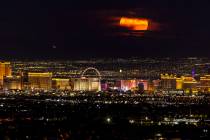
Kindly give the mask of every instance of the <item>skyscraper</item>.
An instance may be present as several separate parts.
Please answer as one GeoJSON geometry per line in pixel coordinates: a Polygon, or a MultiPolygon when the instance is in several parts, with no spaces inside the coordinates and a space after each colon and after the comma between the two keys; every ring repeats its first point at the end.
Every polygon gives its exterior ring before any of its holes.
{"type": "Polygon", "coordinates": [[[0,62],[0,86],[2,87],[3,86],[3,82],[4,76],[11,76],[12,73],[11,68],[10,62],[0,62]]]}
{"type": "Polygon", "coordinates": [[[84,91],[99,91],[101,90],[100,79],[98,78],[88,78],[82,77],[84,78],[76,78],[72,79],[72,80],[74,84],[74,90],[77,91],[81,90],[84,91]]]}
{"type": "Polygon", "coordinates": [[[4,76],[3,87],[4,90],[21,90],[22,89],[21,84],[21,76],[4,76]]]}
{"type": "Polygon", "coordinates": [[[29,84],[32,90],[33,89],[44,90],[48,90],[52,88],[52,73],[47,72],[43,73],[35,73],[29,72],[28,74],[28,78],[29,84]]]}
{"type": "Polygon", "coordinates": [[[70,81],[69,79],[59,78],[53,78],[52,81],[52,88],[54,89],[67,90],[71,90],[70,81]]]}
{"type": "Polygon", "coordinates": [[[176,75],[162,74],[161,75],[161,88],[164,89],[168,89],[166,90],[171,89],[176,89],[176,75]]]}

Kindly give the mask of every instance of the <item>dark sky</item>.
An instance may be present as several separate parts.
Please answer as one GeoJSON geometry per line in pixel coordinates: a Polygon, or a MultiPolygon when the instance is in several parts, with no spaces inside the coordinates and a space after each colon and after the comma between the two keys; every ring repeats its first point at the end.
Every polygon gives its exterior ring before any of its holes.
{"type": "Polygon", "coordinates": [[[140,57],[183,56],[209,56],[210,48],[210,5],[208,1],[182,0],[95,0],[70,0],[66,1],[62,0],[55,1],[51,0],[34,1],[27,1],[21,1],[0,3],[0,44],[1,48],[0,55],[3,58],[59,58],[63,58],[102,57],[127,57],[136,56],[140,57]],[[132,31],[126,30],[118,26],[119,20],[121,16],[132,17],[147,18],[155,28],[140,34],[140,33],[133,34],[132,31]]]}

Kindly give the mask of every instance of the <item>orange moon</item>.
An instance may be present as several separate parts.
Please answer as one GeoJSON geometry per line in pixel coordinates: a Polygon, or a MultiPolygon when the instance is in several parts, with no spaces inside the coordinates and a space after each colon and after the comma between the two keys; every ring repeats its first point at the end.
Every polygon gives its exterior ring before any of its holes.
{"type": "Polygon", "coordinates": [[[133,18],[121,17],[120,22],[120,26],[128,28],[132,30],[140,31],[144,31],[148,30],[149,21],[146,19],[137,18],[133,18]]]}

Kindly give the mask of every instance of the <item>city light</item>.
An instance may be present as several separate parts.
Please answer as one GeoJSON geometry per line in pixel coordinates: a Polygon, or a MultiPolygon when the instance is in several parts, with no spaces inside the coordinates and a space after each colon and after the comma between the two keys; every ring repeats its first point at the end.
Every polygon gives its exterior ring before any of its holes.
{"type": "MultiPolygon", "coordinates": [[[[69,117],[69,112],[73,114],[78,113],[80,115],[85,112],[91,114],[82,116],[82,120],[77,121],[83,123],[85,119],[88,122],[99,124],[106,124],[110,128],[115,125],[127,123],[131,129],[132,127],[141,128],[148,127],[152,128],[177,127],[181,125],[185,127],[199,127],[204,120],[202,126],[206,126],[210,120],[207,109],[210,102],[209,92],[210,86],[210,77],[208,72],[193,76],[187,73],[191,65],[184,67],[179,67],[180,62],[187,63],[188,59],[174,62],[174,66],[167,67],[162,59],[150,60],[151,59],[139,60],[123,60],[119,66],[119,60],[113,62],[109,62],[107,66],[100,67],[102,62],[91,62],[91,67],[88,61],[81,65],[79,61],[76,69],[71,70],[72,64],[65,61],[61,64],[61,61],[53,61],[49,63],[42,61],[35,63],[31,62],[13,62],[1,66],[0,70],[4,76],[3,77],[2,90],[0,90],[1,111],[10,110],[11,106],[14,107],[17,113],[23,113],[28,115],[20,119],[28,121],[44,121],[46,124],[59,121],[67,121],[69,117]],[[30,106],[42,106],[37,108],[44,113],[35,117],[36,113],[31,112],[30,106]],[[171,67],[176,68],[176,73],[168,73],[165,71],[171,71],[171,67]],[[48,115],[55,111],[59,114],[48,115]],[[107,114],[111,114],[111,116],[103,117],[107,114]],[[160,70],[159,67],[164,67],[164,70],[160,70]],[[96,113],[99,117],[93,117],[96,113]],[[119,119],[113,122],[113,118],[119,119]],[[27,71],[22,70],[23,66],[27,71]],[[18,105],[17,109],[14,103],[18,105]],[[152,66],[153,62],[156,67],[152,66]],[[202,110],[196,109],[201,107],[202,110]],[[135,62],[132,66],[131,62],[135,62]],[[158,115],[154,112],[159,112],[158,115]]],[[[9,117],[5,119],[0,118],[0,124],[3,122],[14,122],[14,119],[9,117]]],[[[207,129],[201,133],[208,134],[208,129],[207,129]]],[[[76,116],[72,121],[77,118],[76,116]]]]}
{"type": "Polygon", "coordinates": [[[0,55],[0,140],[110,140],[210,140],[210,38],[210,2],[197,1],[171,0],[94,0],[86,1],[78,0],[33,2],[29,1],[5,2],[1,3],[0,28],[0,44],[1,48],[0,55]]]}
{"type": "Polygon", "coordinates": [[[135,121],[133,120],[129,120],[129,123],[133,124],[135,121]]]}
{"type": "Polygon", "coordinates": [[[110,123],[111,122],[111,118],[109,117],[106,118],[107,123],[110,123]]]}

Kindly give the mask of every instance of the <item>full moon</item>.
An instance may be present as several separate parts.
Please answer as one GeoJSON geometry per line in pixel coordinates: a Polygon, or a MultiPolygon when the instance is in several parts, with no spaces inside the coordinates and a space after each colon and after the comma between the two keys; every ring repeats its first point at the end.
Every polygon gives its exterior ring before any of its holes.
{"type": "Polygon", "coordinates": [[[149,21],[146,19],[137,18],[133,18],[121,17],[120,22],[120,26],[128,28],[132,30],[140,31],[144,31],[148,30],[149,21]]]}

